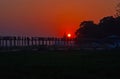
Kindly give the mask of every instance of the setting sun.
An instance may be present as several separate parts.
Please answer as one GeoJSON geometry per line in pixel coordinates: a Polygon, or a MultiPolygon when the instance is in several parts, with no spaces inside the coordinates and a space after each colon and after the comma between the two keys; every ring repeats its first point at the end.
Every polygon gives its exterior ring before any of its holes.
{"type": "Polygon", "coordinates": [[[70,32],[69,34],[67,34],[68,37],[72,37],[71,36],[70,32]]]}

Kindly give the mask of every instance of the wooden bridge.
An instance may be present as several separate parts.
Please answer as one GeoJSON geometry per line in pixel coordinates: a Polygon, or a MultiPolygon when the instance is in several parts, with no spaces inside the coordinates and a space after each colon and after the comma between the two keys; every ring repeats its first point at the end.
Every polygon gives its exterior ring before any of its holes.
{"type": "Polygon", "coordinates": [[[48,37],[24,37],[16,36],[18,37],[14,36],[4,36],[2,37],[1,35],[0,40],[0,49],[4,49],[19,48],[23,48],[27,47],[31,48],[29,47],[36,48],[44,47],[48,47],[55,46],[53,47],[62,46],[64,47],[65,46],[70,46],[74,45],[74,39],[72,38],[62,38],[48,37]]]}
{"type": "Polygon", "coordinates": [[[78,39],[79,41],[78,47],[75,43],[75,39],[73,38],[64,38],[48,37],[24,37],[20,36],[22,37],[18,36],[0,36],[0,51],[4,50],[8,51],[6,50],[25,50],[23,49],[31,50],[35,49],[40,50],[48,50],[46,49],[51,50],[51,49],[54,50],[66,50],[70,49],[77,50],[89,48],[92,49],[101,48],[106,49],[110,48],[110,43],[111,45],[112,46],[119,48],[118,47],[120,48],[120,45],[118,45],[120,40],[120,38],[106,39],[92,39],[84,38],[78,39]],[[117,42],[116,44],[115,46],[115,42],[117,42]]]}

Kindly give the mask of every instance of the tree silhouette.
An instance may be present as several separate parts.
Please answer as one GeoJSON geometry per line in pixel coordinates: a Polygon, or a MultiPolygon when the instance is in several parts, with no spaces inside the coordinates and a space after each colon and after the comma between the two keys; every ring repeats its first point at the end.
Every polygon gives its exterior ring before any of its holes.
{"type": "Polygon", "coordinates": [[[84,39],[84,37],[87,38],[85,37],[90,38],[92,37],[92,38],[96,37],[97,31],[97,25],[92,21],[83,21],[80,25],[79,29],[75,32],[76,36],[79,38],[83,37],[84,39]]]}
{"type": "Polygon", "coordinates": [[[116,26],[115,19],[113,16],[106,16],[108,17],[103,17],[105,18],[101,19],[98,25],[99,27],[100,32],[101,30],[101,36],[104,37],[109,36],[114,34],[116,33],[114,33],[116,28],[114,27],[116,27],[115,24],[116,26]]]}
{"type": "Polygon", "coordinates": [[[116,7],[116,11],[115,16],[116,17],[120,16],[120,3],[118,3],[116,7]]]}
{"type": "Polygon", "coordinates": [[[120,16],[119,16],[115,18],[115,26],[116,26],[115,30],[115,34],[119,36],[120,36],[120,16]]]}
{"type": "Polygon", "coordinates": [[[96,24],[92,21],[85,21],[81,22],[80,27],[76,30],[75,35],[76,33],[76,37],[77,39],[82,38],[103,38],[108,37],[113,35],[120,36],[120,16],[116,17],[110,16],[106,16],[108,17],[103,17],[98,24],[96,24]]]}
{"type": "Polygon", "coordinates": [[[109,41],[109,37],[112,37],[110,36],[115,37],[116,37],[120,38],[120,3],[119,3],[116,8],[116,12],[115,16],[106,16],[101,19],[100,20],[98,24],[95,24],[94,21],[84,21],[80,23],[80,27],[76,30],[75,35],[76,33],[76,43],[80,43],[81,40],[79,39],[85,38],[86,39],[87,37],[88,41],[90,39],[97,39],[95,40],[99,39],[103,39],[104,41],[103,42],[107,40],[107,42],[109,41]],[[105,38],[106,40],[104,40],[105,38]]]}

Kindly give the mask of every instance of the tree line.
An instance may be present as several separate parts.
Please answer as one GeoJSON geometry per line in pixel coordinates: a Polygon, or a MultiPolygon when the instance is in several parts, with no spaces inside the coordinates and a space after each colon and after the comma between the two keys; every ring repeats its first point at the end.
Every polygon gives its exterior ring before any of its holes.
{"type": "Polygon", "coordinates": [[[116,12],[114,16],[106,16],[101,19],[100,20],[98,24],[95,24],[93,20],[92,22],[91,20],[81,22],[79,27],[76,31],[76,33],[75,31],[76,37],[77,39],[82,38],[98,38],[96,39],[101,38],[103,38],[115,35],[116,36],[120,36],[120,3],[118,3],[116,7],[116,12]]]}
{"type": "Polygon", "coordinates": [[[94,21],[85,21],[81,22],[80,26],[76,31],[75,33],[77,38],[102,38],[107,37],[112,35],[119,36],[120,36],[120,16],[115,17],[111,16],[106,16],[108,17],[103,17],[99,22],[98,24],[95,24],[94,21]]]}

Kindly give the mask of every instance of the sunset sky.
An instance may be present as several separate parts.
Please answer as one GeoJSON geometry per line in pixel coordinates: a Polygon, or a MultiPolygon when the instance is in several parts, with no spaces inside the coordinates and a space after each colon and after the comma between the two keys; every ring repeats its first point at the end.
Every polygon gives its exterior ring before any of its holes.
{"type": "Polygon", "coordinates": [[[79,27],[80,22],[86,20],[93,20],[97,23],[102,17],[107,16],[114,15],[115,13],[115,8],[119,0],[0,0],[0,35],[10,35],[31,36],[55,36],[62,37],[65,32],[68,33],[74,34],[75,30],[79,27]]]}

